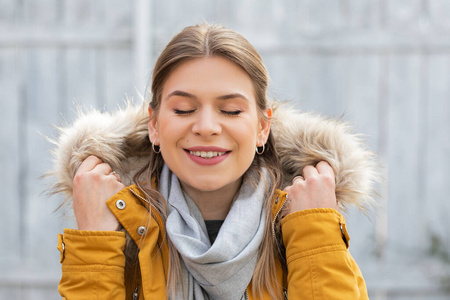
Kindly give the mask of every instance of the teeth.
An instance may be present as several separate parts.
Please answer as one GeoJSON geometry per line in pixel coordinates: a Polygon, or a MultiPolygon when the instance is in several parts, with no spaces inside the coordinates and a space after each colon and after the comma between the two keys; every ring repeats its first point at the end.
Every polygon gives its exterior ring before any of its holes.
{"type": "Polygon", "coordinates": [[[227,152],[221,152],[207,151],[209,152],[203,151],[190,151],[190,154],[200,157],[208,159],[218,156],[224,155],[227,152]]]}

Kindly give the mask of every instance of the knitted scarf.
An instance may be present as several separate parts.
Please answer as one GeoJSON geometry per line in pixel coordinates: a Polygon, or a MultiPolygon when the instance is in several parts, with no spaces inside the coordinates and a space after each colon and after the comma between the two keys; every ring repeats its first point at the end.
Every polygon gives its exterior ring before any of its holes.
{"type": "Polygon", "coordinates": [[[258,258],[258,250],[262,241],[265,222],[264,213],[264,208],[266,189],[266,180],[259,180],[255,189],[250,182],[252,178],[245,178],[213,245],[209,241],[206,226],[200,211],[192,199],[182,190],[178,179],[165,164],[161,176],[160,191],[168,203],[168,217],[166,223],[167,233],[180,255],[183,275],[183,282],[178,285],[175,299],[203,300],[207,299],[228,300],[237,300],[244,299],[246,290],[252,278],[258,258]]]}

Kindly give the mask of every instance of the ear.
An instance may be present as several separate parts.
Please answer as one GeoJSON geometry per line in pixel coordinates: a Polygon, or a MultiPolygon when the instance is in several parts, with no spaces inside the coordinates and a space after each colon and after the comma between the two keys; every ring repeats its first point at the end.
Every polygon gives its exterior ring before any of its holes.
{"type": "Polygon", "coordinates": [[[148,109],[150,120],[148,124],[148,131],[150,142],[155,143],[155,145],[159,145],[159,130],[158,125],[156,112],[155,114],[150,107],[148,109]]]}
{"type": "Polygon", "coordinates": [[[270,108],[263,112],[264,116],[261,116],[259,120],[259,129],[258,136],[257,140],[258,142],[257,146],[259,147],[263,146],[267,142],[270,131],[272,113],[272,109],[270,108]]]}

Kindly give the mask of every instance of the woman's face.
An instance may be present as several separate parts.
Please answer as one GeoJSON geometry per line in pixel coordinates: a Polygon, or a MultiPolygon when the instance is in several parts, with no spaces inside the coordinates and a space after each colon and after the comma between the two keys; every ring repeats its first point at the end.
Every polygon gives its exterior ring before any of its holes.
{"type": "Polygon", "coordinates": [[[257,107],[252,82],[248,74],[236,64],[224,58],[218,57],[207,57],[190,60],[175,68],[166,80],[162,91],[160,108],[156,116],[149,122],[149,132],[150,140],[160,147],[163,158],[168,167],[175,173],[186,191],[205,192],[221,191],[221,189],[238,189],[240,185],[240,179],[254,159],[256,146],[262,146],[267,140],[270,124],[262,118],[257,107]]]}

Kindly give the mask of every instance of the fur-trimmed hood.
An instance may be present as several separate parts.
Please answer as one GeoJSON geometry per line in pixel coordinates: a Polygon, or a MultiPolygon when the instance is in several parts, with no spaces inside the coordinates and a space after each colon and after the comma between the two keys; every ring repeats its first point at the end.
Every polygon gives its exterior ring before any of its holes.
{"type": "MultiPolygon", "coordinates": [[[[352,204],[362,208],[372,202],[373,188],[374,183],[379,180],[378,169],[373,153],[367,150],[360,136],[353,133],[348,124],[337,120],[328,119],[308,113],[302,113],[284,105],[275,105],[273,112],[272,125],[271,129],[274,135],[285,178],[285,185],[289,185],[292,180],[296,175],[300,175],[304,166],[317,163],[322,160],[327,161],[335,171],[336,177],[336,191],[337,199],[342,208],[352,204]]],[[[67,127],[58,127],[59,135],[56,140],[50,140],[55,146],[52,152],[54,161],[53,167],[47,174],[54,178],[50,193],[63,193],[68,203],[72,196],[72,186],[73,178],[82,161],[90,155],[94,155],[111,165],[112,169],[118,173],[125,185],[131,184],[133,175],[146,164],[151,145],[148,138],[148,120],[147,103],[140,105],[129,104],[113,113],[102,113],[96,110],[85,112],[80,111],[78,118],[73,124],[67,127]]]]}

